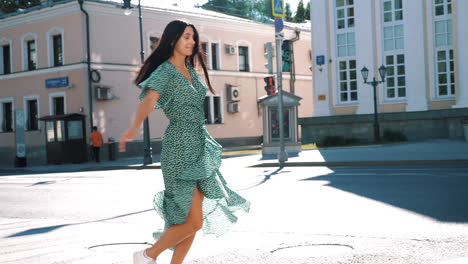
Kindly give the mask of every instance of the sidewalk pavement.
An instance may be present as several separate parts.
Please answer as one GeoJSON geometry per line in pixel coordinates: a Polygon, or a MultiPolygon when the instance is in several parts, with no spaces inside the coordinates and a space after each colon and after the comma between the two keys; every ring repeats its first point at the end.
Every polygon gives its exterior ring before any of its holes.
{"type": "MultiPolygon", "coordinates": [[[[305,149],[298,153],[290,153],[288,160],[284,165],[285,167],[296,166],[361,166],[384,165],[431,165],[454,164],[468,164],[468,142],[441,139],[418,142],[410,142],[372,145],[305,149]]],[[[124,158],[113,161],[104,161],[99,164],[92,162],[77,164],[44,165],[19,168],[0,168],[0,174],[69,172],[80,171],[107,170],[134,169],[160,169],[160,157],[156,153],[153,157],[153,165],[142,165],[143,157],[124,158]]],[[[280,167],[276,155],[261,156],[261,146],[248,146],[243,148],[229,148],[224,150],[222,159],[235,158],[247,167],[280,167]],[[243,159],[246,155],[250,159],[243,159]]]]}

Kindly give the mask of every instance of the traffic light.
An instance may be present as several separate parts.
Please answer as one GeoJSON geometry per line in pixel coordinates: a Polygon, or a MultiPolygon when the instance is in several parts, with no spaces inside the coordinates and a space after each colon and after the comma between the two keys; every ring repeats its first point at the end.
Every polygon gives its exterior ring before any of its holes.
{"type": "Polygon", "coordinates": [[[275,95],[276,93],[275,85],[274,76],[268,76],[264,78],[265,83],[266,83],[265,89],[267,93],[267,95],[275,95]]]}
{"type": "Polygon", "coordinates": [[[265,49],[264,55],[267,59],[267,63],[266,61],[265,66],[268,70],[268,74],[273,74],[273,47],[272,42],[268,42],[264,44],[264,51],[265,49]]]}
{"type": "Polygon", "coordinates": [[[291,46],[292,42],[289,40],[284,40],[282,44],[282,71],[285,72],[291,72],[291,46]]]}

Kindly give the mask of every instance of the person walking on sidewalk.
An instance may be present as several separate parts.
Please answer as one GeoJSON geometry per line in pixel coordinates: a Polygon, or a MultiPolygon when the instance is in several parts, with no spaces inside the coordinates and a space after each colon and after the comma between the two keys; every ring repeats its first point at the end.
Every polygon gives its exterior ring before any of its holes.
{"type": "Polygon", "coordinates": [[[119,151],[125,151],[126,142],[135,137],[141,124],[154,108],[161,108],[169,120],[162,142],[161,165],[164,180],[165,190],[156,194],[153,201],[154,208],[165,221],[164,233],[154,232],[153,236],[158,240],[149,248],[134,253],[133,260],[135,264],[154,264],[159,255],[167,249],[173,249],[171,264],[178,264],[182,263],[190,248],[198,230],[203,229],[205,234],[214,234],[218,236],[226,232],[238,219],[233,213],[240,209],[249,212],[250,203],[228,187],[220,171],[222,147],[210,136],[205,127],[204,112],[204,99],[209,87],[211,93],[215,93],[211,85],[204,59],[205,54],[201,49],[198,33],[194,25],[177,19],[166,26],[158,46],[146,60],[134,82],[141,88],[140,103],[131,126],[120,138],[119,151]],[[195,69],[203,70],[206,84],[195,69]]]}
{"type": "Polygon", "coordinates": [[[97,126],[93,126],[93,130],[91,134],[90,135],[90,142],[93,150],[94,158],[96,162],[96,163],[100,163],[100,148],[101,148],[103,144],[103,140],[102,135],[98,130],[97,126]]]}

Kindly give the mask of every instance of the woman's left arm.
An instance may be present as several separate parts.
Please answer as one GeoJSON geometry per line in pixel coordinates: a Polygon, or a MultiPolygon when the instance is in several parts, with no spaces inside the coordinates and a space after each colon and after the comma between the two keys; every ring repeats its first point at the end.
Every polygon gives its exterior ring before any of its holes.
{"type": "Polygon", "coordinates": [[[127,142],[135,137],[141,124],[148,116],[152,111],[160,98],[160,94],[156,91],[150,89],[144,98],[140,103],[132,123],[128,130],[122,134],[119,144],[119,151],[124,153],[126,142],[127,142]]]}

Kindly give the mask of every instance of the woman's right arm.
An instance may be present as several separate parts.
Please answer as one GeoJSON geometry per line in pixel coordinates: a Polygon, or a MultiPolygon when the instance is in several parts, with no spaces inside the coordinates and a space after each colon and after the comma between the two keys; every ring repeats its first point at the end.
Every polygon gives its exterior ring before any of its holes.
{"type": "Polygon", "coordinates": [[[124,153],[126,143],[135,137],[141,124],[148,116],[152,111],[157,103],[160,97],[159,93],[153,90],[149,89],[145,97],[140,103],[136,113],[133,121],[131,125],[127,131],[125,131],[121,137],[119,144],[119,151],[124,153]]]}

